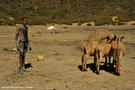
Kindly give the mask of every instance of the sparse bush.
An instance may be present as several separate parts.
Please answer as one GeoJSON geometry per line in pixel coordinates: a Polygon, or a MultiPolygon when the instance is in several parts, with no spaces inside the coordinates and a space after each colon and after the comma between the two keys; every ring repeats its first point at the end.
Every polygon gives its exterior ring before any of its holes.
{"type": "Polygon", "coordinates": [[[121,25],[122,25],[121,21],[122,22],[133,20],[135,18],[134,13],[135,15],[135,10],[134,5],[135,1],[134,0],[130,1],[126,0],[110,0],[112,1],[103,0],[99,1],[95,0],[0,0],[0,18],[2,18],[5,20],[3,21],[0,20],[0,25],[13,25],[16,23],[20,23],[21,18],[24,17],[24,16],[29,18],[30,22],[30,24],[42,24],[44,25],[48,23],[66,24],[70,25],[75,22],[80,24],[78,25],[80,25],[83,23],[92,21],[95,22],[96,25],[101,25],[110,24],[114,25],[117,23],[121,25]],[[111,17],[112,16],[118,16],[119,18],[119,22],[112,22],[111,17]],[[7,17],[13,17],[15,21],[11,21],[6,18],[7,17]]]}

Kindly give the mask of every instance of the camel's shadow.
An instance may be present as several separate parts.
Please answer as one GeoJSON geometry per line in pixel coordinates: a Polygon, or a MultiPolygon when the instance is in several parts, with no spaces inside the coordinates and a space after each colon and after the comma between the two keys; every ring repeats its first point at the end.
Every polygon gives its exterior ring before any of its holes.
{"type": "MultiPolygon", "coordinates": [[[[100,70],[103,70],[110,73],[114,73],[115,72],[115,68],[114,67],[110,67],[107,65],[100,65],[100,70]]],[[[88,69],[88,68],[94,72],[95,74],[96,72],[96,67],[94,63],[89,63],[91,64],[87,64],[87,71],[88,69]]],[[[82,71],[82,65],[78,65],[79,70],[82,71]]],[[[103,63],[103,62],[102,61],[102,63],[103,63]]]]}

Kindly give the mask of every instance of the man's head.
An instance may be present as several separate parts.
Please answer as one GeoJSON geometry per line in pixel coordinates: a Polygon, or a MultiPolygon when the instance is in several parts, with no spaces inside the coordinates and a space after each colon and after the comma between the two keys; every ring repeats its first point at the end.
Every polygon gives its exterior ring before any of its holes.
{"type": "Polygon", "coordinates": [[[24,17],[22,18],[22,22],[24,25],[28,24],[28,21],[26,17],[24,17]]]}

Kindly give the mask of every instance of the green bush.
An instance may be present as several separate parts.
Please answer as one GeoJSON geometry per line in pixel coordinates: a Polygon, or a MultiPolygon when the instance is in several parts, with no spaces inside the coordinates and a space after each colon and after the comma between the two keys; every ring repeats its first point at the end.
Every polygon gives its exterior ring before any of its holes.
{"type": "Polygon", "coordinates": [[[24,17],[28,17],[30,22],[30,24],[35,25],[33,24],[39,25],[37,24],[42,24],[44,25],[48,23],[66,24],[70,25],[75,22],[80,24],[78,25],[80,25],[83,23],[92,21],[96,23],[96,25],[101,25],[110,24],[114,25],[117,23],[121,25],[122,24],[124,24],[122,22],[133,20],[135,19],[135,10],[134,6],[135,0],[0,0],[0,18],[2,18],[5,20],[0,20],[0,25],[13,25],[16,23],[20,23],[21,18],[24,17]],[[118,16],[119,18],[119,22],[112,22],[111,17],[113,16],[118,16]],[[14,17],[14,21],[8,20],[7,17],[14,17]]]}

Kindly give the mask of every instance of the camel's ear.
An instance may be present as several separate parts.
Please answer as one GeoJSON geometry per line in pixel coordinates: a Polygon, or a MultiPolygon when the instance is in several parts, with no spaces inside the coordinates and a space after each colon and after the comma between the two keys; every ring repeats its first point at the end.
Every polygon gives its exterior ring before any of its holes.
{"type": "Polygon", "coordinates": [[[113,40],[115,41],[117,39],[116,35],[114,35],[113,40]]]}
{"type": "Polygon", "coordinates": [[[123,35],[120,39],[122,42],[122,40],[124,37],[123,35]]]}

